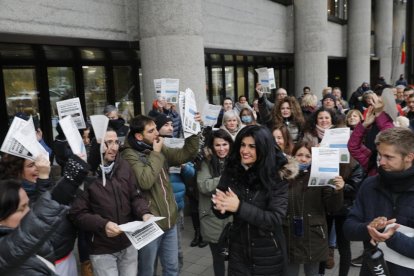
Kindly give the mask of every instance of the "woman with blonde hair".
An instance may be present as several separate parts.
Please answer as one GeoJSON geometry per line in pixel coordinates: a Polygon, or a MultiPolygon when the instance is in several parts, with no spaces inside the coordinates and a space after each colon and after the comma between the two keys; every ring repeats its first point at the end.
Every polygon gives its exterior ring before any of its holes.
{"type": "Polygon", "coordinates": [[[307,121],[317,109],[317,96],[313,94],[305,94],[301,100],[301,107],[302,113],[304,117],[305,121],[307,121]]]}
{"type": "Polygon", "coordinates": [[[363,117],[362,113],[358,110],[357,109],[353,109],[349,111],[348,112],[345,119],[346,123],[347,126],[351,128],[352,131],[356,126],[359,123],[363,121],[363,117]]]}
{"type": "Polygon", "coordinates": [[[238,133],[244,126],[241,121],[239,116],[235,110],[229,110],[224,113],[223,117],[222,126],[219,128],[223,129],[228,132],[231,136],[234,141],[238,133]]]}

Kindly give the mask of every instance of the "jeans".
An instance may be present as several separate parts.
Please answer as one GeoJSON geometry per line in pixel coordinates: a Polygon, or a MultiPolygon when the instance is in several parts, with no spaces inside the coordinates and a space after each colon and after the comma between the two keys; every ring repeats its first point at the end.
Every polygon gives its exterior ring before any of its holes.
{"type": "MultiPolygon", "coordinates": [[[[307,263],[303,264],[304,266],[304,271],[306,276],[315,276],[319,275],[319,262],[314,262],[312,263],[307,263]]],[[[300,264],[292,263],[291,265],[289,262],[287,270],[287,276],[298,276],[299,274],[300,264]]]]}
{"type": "Polygon", "coordinates": [[[137,258],[138,252],[132,245],[127,248],[123,250],[110,254],[90,255],[90,259],[92,264],[94,276],[117,276],[115,275],[124,276],[137,275],[137,258]]]}
{"type": "Polygon", "coordinates": [[[159,237],[139,250],[138,259],[138,276],[150,276],[154,275],[154,264],[158,253],[162,267],[162,275],[167,276],[178,276],[179,272],[178,271],[178,253],[177,230],[176,224],[174,227],[166,231],[159,237]]]}
{"type": "Polygon", "coordinates": [[[181,244],[182,242],[182,232],[184,228],[184,214],[183,210],[179,210],[177,222],[177,235],[178,253],[179,270],[180,272],[183,266],[183,252],[181,244]]]}

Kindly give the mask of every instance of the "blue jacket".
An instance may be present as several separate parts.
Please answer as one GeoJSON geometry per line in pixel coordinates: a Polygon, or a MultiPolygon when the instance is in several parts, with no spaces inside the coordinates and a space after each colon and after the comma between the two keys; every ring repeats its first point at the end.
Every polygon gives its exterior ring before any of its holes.
{"type": "MultiPolygon", "coordinates": [[[[404,181],[404,183],[413,183],[406,191],[398,193],[392,193],[391,190],[380,182],[381,176],[379,175],[369,177],[362,183],[355,202],[344,225],[344,232],[347,239],[357,241],[364,241],[364,246],[369,246],[370,237],[368,233],[367,226],[373,219],[380,216],[384,216],[388,219],[396,218],[397,223],[414,228],[414,166],[398,175],[403,175],[403,177],[392,181],[391,185],[398,185],[398,181],[404,181]]],[[[414,238],[408,237],[397,231],[391,238],[386,241],[388,247],[401,254],[414,259],[414,238]]],[[[414,270],[410,269],[387,262],[391,275],[396,276],[414,275],[414,270]]],[[[370,275],[364,262],[359,275],[370,275]]]]}
{"type": "Polygon", "coordinates": [[[187,162],[181,169],[181,173],[170,173],[170,180],[177,205],[178,210],[182,210],[184,208],[185,202],[185,198],[186,188],[184,179],[194,177],[195,173],[194,165],[190,162],[187,162]]]}

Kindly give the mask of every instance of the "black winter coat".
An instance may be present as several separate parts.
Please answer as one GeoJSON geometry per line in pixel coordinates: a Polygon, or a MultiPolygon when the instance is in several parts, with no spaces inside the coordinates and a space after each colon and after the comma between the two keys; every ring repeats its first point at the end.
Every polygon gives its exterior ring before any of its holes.
{"type": "MultiPolygon", "coordinates": [[[[40,255],[50,261],[54,262],[65,257],[73,250],[77,235],[77,230],[70,220],[65,216],[54,232],[51,236],[45,243],[38,253],[40,255]]],[[[53,190],[55,183],[49,179],[38,179],[36,184],[36,188],[35,192],[30,193],[26,190],[30,200],[30,206],[36,203],[40,195],[47,191],[53,190]]],[[[62,178],[57,185],[71,185],[68,183],[62,183],[68,181],[64,178],[62,178]]]]}
{"type": "Polygon", "coordinates": [[[308,183],[310,175],[310,171],[302,171],[296,178],[290,181],[289,192],[288,214],[285,220],[284,231],[287,240],[288,250],[289,262],[298,264],[305,263],[325,261],[328,256],[328,236],[326,216],[328,212],[337,211],[343,204],[343,190],[336,191],[331,187],[308,187],[308,183]],[[303,236],[298,237],[295,233],[294,219],[302,218],[303,236]]]}
{"type": "MultiPolygon", "coordinates": [[[[51,198],[50,193],[45,193],[36,202],[29,213],[23,218],[19,227],[15,229],[8,228],[0,225],[0,275],[6,275],[10,276],[17,275],[21,276],[26,275],[34,276],[39,275],[57,275],[52,271],[36,256],[40,250],[45,249],[45,240],[55,231],[66,215],[67,207],[59,204],[51,198]]],[[[54,248],[48,247],[49,251],[52,252],[54,248]]]]}
{"type": "Polygon", "coordinates": [[[276,175],[274,183],[269,192],[260,181],[254,168],[246,170],[240,165],[238,171],[234,176],[224,172],[217,188],[223,191],[227,191],[229,187],[236,193],[240,201],[239,210],[235,213],[231,213],[227,212],[223,215],[215,211],[216,217],[223,218],[233,215],[233,224],[230,237],[229,275],[283,275],[287,259],[286,252],[285,240],[282,229],[282,222],[287,210],[288,194],[288,184],[276,175]]]}

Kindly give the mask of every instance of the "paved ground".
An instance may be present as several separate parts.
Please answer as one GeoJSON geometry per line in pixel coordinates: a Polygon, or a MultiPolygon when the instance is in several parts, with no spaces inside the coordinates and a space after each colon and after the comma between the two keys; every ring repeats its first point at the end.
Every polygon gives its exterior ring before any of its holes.
{"type": "MultiPolygon", "coordinates": [[[[180,275],[185,276],[193,276],[197,275],[210,276],[214,276],[212,265],[212,259],[209,247],[208,246],[204,248],[192,247],[189,246],[194,234],[192,226],[190,217],[185,217],[185,226],[183,234],[183,239],[182,243],[184,256],[184,263],[182,271],[180,275]]],[[[338,275],[338,266],[339,262],[338,257],[338,252],[336,249],[335,254],[335,262],[336,264],[334,268],[330,270],[326,270],[326,276],[331,276],[338,275]]],[[[362,251],[362,243],[356,242],[351,244],[353,257],[358,256],[362,251]]],[[[359,275],[359,268],[353,267],[352,266],[348,276],[355,276],[359,275]]],[[[162,275],[159,267],[158,271],[158,275],[162,275]]],[[[300,275],[304,275],[303,271],[300,275]]]]}

